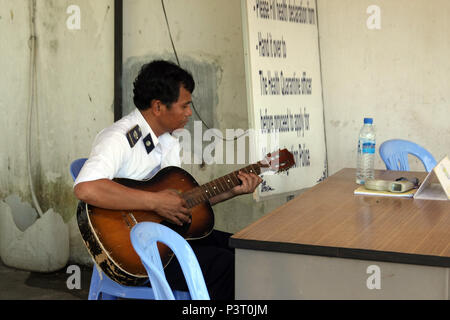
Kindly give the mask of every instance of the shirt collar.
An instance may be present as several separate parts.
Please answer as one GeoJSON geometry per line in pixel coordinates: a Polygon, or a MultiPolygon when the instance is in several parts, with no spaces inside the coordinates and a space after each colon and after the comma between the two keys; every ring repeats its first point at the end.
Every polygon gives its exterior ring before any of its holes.
{"type": "Polygon", "coordinates": [[[177,141],[178,143],[178,139],[168,132],[167,132],[163,134],[158,138],[151,128],[150,126],[143,116],[137,107],[135,111],[137,120],[142,132],[142,136],[145,137],[150,133],[153,143],[156,147],[159,143],[165,148],[171,148],[177,141]]]}
{"type": "Polygon", "coordinates": [[[155,134],[148,123],[143,116],[139,110],[139,109],[136,108],[135,111],[135,115],[138,122],[139,127],[140,127],[142,132],[142,136],[145,137],[149,134],[150,134],[154,145],[158,145],[159,141],[158,137],[155,134]]]}

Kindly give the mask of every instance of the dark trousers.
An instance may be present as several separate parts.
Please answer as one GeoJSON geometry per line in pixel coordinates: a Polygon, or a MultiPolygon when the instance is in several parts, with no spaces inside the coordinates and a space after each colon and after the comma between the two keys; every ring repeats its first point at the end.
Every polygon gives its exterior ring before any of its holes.
{"type": "MultiPolygon", "coordinates": [[[[228,242],[231,234],[214,229],[210,235],[202,239],[189,241],[190,244],[197,258],[202,271],[211,300],[234,300],[234,287],[235,281],[234,277],[235,261],[234,249],[229,247],[228,242]]],[[[188,291],[187,285],[179,263],[174,257],[165,270],[166,277],[172,289],[183,291],[188,291]]]]}

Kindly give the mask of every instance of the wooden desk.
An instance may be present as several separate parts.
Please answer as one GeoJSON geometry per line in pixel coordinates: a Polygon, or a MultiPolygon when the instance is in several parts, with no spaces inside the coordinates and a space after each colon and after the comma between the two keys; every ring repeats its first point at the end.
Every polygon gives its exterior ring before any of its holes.
{"type": "MultiPolygon", "coordinates": [[[[354,169],[344,169],[235,234],[230,240],[230,245],[236,248],[236,299],[449,299],[450,237],[450,201],[415,200],[411,198],[400,198],[354,195],[353,191],[357,188],[354,169]]],[[[394,180],[399,177],[418,177],[422,182],[427,173],[411,172],[377,171],[376,178],[394,180]]]]}

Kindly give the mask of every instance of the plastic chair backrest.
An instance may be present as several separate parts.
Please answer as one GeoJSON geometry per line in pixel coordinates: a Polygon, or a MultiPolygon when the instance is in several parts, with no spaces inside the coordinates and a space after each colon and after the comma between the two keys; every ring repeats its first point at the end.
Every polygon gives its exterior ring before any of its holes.
{"type": "Polygon", "coordinates": [[[80,158],[73,161],[70,166],[70,172],[73,179],[75,181],[80,171],[87,159],[88,158],[80,158]]]}
{"type": "Polygon", "coordinates": [[[208,300],[210,299],[200,266],[194,253],[188,242],[175,231],[163,225],[151,222],[141,222],[134,226],[131,232],[131,241],[134,248],[140,257],[149,276],[151,284],[154,289],[155,299],[173,299],[172,291],[165,277],[159,252],[157,246],[157,242],[161,242],[168,246],[173,252],[177,258],[183,272],[192,300],[208,300]]]}
{"type": "Polygon", "coordinates": [[[424,166],[427,172],[429,172],[435,167],[437,163],[435,159],[432,154],[422,147],[410,141],[398,139],[394,139],[383,142],[380,146],[379,151],[380,155],[386,166],[387,170],[406,171],[410,170],[408,159],[408,154],[413,155],[420,159],[424,166]]]}
{"type": "MultiPolygon", "coordinates": [[[[119,297],[123,298],[144,299],[155,299],[155,294],[153,288],[145,286],[139,287],[128,287],[115,282],[109,278],[94,264],[91,280],[88,300],[97,300],[101,298],[103,300],[114,300],[119,297]]],[[[77,177],[87,158],[81,158],[73,161],[70,166],[70,172],[74,182],[77,177]]],[[[191,299],[189,292],[174,290],[172,294],[177,300],[187,300],[191,299]]]]}

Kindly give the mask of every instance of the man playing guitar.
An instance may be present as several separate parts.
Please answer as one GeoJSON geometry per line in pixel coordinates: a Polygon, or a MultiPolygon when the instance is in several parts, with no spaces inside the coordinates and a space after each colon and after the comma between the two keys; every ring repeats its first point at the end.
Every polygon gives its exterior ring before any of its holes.
{"type": "MultiPolygon", "coordinates": [[[[97,207],[116,210],[147,210],[155,212],[169,222],[181,226],[186,223],[190,223],[191,211],[182,197],[175,190],[162,190],[155,193],[127,187],[112,180],[116,178],[143,180],[149,179],[161,169],[170,166],[181,166],[179,141],[171,135],[174,130],[184,127],[192,113],[191,106],[191,95],[195,86],[194,80],[190,74],[176,65],[167,61],[157,60],[144,65],[134,83],[134,101],[136,109],[98,134],[94,141],[90,155],[79,174],[74,185],[74,193],[79,200],[97,207]]],[[[214,230],[207,237],[190,242],[200,264],[211,299],[234,299],[234,251],[228,245],[229,233],[214,230]]],[[[240,172],[237,176],[242,183],[223,193],[209,199],[211,205],[215,204],[242,194],[252,193],[261,182],[261,178],[253,173],[240,172]]],[[[167,279],[172,289],[188,291],[179,263],[174,258],[165,269],[167,279]]]]}

